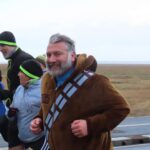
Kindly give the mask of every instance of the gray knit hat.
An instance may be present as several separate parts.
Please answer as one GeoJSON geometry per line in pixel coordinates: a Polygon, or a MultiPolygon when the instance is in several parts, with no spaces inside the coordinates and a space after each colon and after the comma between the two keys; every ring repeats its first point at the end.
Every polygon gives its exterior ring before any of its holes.
{"type": "Polygon", "coordinates": [[[40,55],[35,58],[38,62],[44,65],[45,68],[46,66],[46,62],[45,64],[46,56],[47,55],[42,54],[44,55],[40,55]]]}

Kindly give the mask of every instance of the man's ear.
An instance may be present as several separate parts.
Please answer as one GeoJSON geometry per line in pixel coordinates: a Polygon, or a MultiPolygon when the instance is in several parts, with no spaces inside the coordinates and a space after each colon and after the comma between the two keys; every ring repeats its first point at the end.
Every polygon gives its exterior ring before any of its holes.
{"type": "Polygon", "coordinates": [[[76,58],[76,54],[75,51],[72,51],[71,54],[71,58],[72,62],[74,62],[76,58]]]}

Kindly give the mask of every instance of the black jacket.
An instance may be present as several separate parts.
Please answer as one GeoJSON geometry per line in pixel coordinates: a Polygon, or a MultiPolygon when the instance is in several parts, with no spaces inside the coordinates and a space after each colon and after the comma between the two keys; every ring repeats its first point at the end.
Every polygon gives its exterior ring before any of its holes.
{"type": "Polygon", "coordinates": [[[34,59],[31,55],[23,51],[19,48],[18,48],[16,52],[8,59],[10,59],[8,65],[7,78],[8,90],[1,90],[0,93],[0,99],[3,100],[7,99],[8,98],[12,99],[12,97],[18,85],[20,84],[18,75],[19,71],[19,66],[26,60],[30,59],[34,59]]]}

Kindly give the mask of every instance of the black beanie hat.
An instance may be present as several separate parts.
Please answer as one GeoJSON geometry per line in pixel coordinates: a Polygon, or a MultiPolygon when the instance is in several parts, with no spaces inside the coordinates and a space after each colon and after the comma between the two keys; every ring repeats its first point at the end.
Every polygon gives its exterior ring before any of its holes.
{"type": "Polygon", "coordinates": [[[4,45],[13,46],[17,46],[15,38],[13,34],[14,33],[12,33],[8,31],[5,31],[1,33],[0,36],[0,45],[4,45]]]}
{"type": "Polygon", "coordinates": [[[42,76],[43,72],[41,67],[37,61],[32,59],[28,60],[27,60],[23,62],[20,66],[20,71],[22,72],[27,76],[32,79],[38,79],[42,76]]]}

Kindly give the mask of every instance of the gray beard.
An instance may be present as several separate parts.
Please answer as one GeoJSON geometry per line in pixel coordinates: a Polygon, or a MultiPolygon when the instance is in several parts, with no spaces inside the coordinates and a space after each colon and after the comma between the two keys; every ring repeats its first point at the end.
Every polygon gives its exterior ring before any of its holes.
{"type": "Polygon", "coordinates": [[[46,63],[47,68],[49,74],[54,77],[59,76],[65,73],[68,69],[72,67],[72,62],[71,64],[67,62],[66,64],[61,64],[61,65],[60,69],[54,71],[50,69],[49,68],[47,65],[46,63]]]}
{"type": "Polygon", "coordinates": [[[61,64],[60,69],[54,71],[50,69],[49,65],[46,63],[46,67],[49,74],[54,77],[59,76],[65,73],[68,69],[72,67],[71,54],[68,54],[68,59],[66,63],[65,64],[61,64]]]}
{"type": "Polygon", "coordinates": [[[12,50],[6,53],[6,55],[3,54],[3,55],[5,59],[9,59],[16,51],[15,49],[13,50],[12,50]]]}

